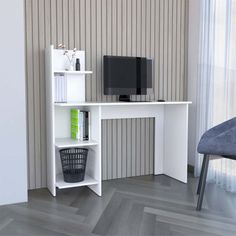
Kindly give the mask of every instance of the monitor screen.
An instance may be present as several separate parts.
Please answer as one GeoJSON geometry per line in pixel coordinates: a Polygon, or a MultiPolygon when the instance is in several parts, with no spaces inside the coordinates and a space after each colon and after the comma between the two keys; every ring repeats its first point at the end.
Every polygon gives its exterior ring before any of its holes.
{"type": "Polygon", "coordinates": [[[122,95],[143,94],[147,94],[147,90],[151,85],[151,65],[150,61],[143,57],[134,57],[112,56],[104,56],[104,95],[122,95]]]}

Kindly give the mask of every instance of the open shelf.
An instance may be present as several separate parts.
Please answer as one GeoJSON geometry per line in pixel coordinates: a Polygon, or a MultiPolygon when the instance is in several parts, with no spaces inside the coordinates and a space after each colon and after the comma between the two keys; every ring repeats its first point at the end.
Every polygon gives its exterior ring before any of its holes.
{"type": "Polygon", "coordinates": [[[98,184],[98,181],[87,175],[85,175],[84,181],[79,182],[75,183],[68,183],[64,182],[63,174],[58,174],[56,180],[56,187],[58,187],[60,189],[70,188],[84,186],[94,185],[98,184]]]}
{"type": "Polygon", "coordinates": [[[76,147],[93,146],[99,145],[98,144],[98,142],[94,141],[96,140],[80,141],[69,138],[56,138],[55,141],[55,146],[59,148],[63,148],[76,147]]]}
{"type": "Polygon", "coordinates": [[[62,103],[58,102],[56,102],[55,101],[54,106],[63,107],[75,107],[80,106],[86,104],[85,102],[60,102],[62,103]]]}
{"type": "Polygon", "coordinates": [[[77,75],[92,74],[92,71],[71,71],[61,70],[57,70],[53,72],[55,73],[53,74],[64,74],[77,75]]]}

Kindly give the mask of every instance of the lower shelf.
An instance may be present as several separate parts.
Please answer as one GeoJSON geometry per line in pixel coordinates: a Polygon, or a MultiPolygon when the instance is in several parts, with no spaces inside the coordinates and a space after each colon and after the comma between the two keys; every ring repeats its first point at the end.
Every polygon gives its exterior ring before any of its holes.
{"type": "Polygon", "coordinates": [[[56,187],[58,187],[60,189],[70,188],[84,186],[94,185],[98,184],[98,181],[94,179],[87,175],[85,175],[84,181],[76,183],[68,183],[64,182],[64,179],[62,174],[58,174],[60,175],[57,175],[56,183],[56,187]]]}

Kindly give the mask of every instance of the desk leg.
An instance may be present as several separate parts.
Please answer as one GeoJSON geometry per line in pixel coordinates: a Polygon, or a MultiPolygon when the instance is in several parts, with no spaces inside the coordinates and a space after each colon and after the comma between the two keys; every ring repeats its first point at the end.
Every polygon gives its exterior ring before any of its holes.
{"type": "Polygon", "coordinates": [[[98,145],[91,150],[91,158],[87,160],[87,163],[86,172],[92,177],[98,181],[98,185],[87,186],[99,196],[102,196],[102,188],[101,165],[101,107],[99,106],[93,106],[95,107],[90,107],[91,123],[91,137],[92,139],[97,141],[98,145]],[[90,167],[91,169],[88,168],[90,167]]]}
{"type": "Polygon", "coordinates": [[[165,106],[164,117],[164,150],[163,169],[163,173],[182,182],[187,183],[187,156],[188,134],[188,105],[185,104],[181,105],[171,105],[165,106]]]}

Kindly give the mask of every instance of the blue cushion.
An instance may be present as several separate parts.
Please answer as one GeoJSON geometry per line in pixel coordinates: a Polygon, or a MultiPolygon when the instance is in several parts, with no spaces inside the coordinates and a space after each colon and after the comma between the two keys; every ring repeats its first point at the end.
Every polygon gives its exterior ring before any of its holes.
{"type": "Polygon", "coordinates": [[[236,118],[232,119],[224,122],[212,128],[204,133],[201,138],[197,149],[199,153],[212,155],[227,156],[225,157],[230,156],[233,160],[234,158],[232,157],[236,157],[236,118]]]}

